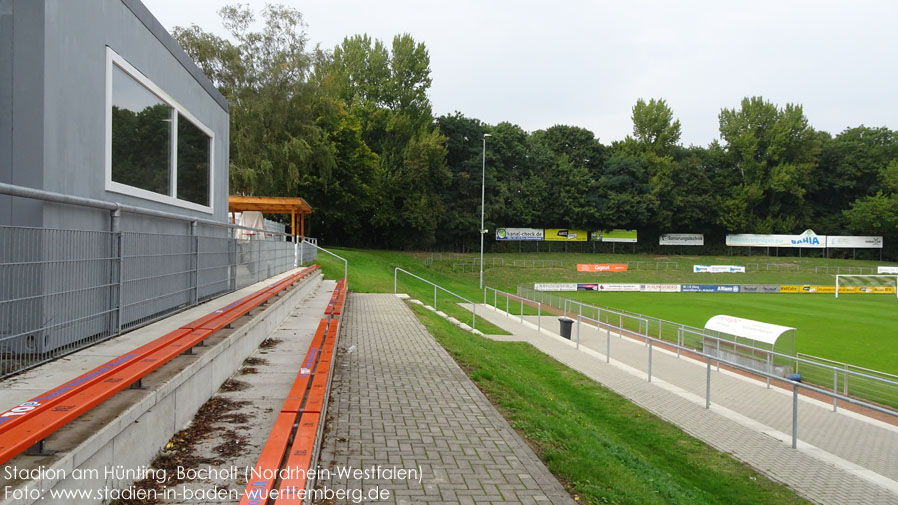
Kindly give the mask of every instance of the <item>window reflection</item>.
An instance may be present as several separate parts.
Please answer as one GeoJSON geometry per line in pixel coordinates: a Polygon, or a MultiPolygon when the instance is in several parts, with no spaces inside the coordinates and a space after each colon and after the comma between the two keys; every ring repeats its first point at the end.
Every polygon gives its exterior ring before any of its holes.
{"type": "Polygon", "coordinates": [[[174,109],[165,103],[118,67],[113,64],[112,87],[112,181],[124,184],[165,195],[171,195],[171,131],[174,114],[174,109]]]}
{"type": "Polygon", "coordinates": [[[178,118],[177,181],[177,198],[203,205],[209,205],[210,138],[200,129],[181,114],[178,118]]]}

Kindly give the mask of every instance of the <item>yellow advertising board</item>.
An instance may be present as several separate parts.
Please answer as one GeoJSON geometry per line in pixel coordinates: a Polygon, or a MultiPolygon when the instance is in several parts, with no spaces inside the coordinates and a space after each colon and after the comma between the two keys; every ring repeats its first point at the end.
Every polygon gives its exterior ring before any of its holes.
{"type": "Polygon", "coordinates": [[[797,293],[801,292],[801,286],[791,285],[781,285],[780,288],[780,293],[797,293]]]}
{"type": "Polygon", "coordinates": [[[562,241],[583,242],[587,241],[587,233],[585,230],[569,229],[545,229],[545,236],[544,240],[549,241],[562,241]]]}
{"type": "Polygon", "coordinates": [[[834,294],[835,292],[835,286],[815,286],[816,290],[817,293],[822,294],[834,294]]]}

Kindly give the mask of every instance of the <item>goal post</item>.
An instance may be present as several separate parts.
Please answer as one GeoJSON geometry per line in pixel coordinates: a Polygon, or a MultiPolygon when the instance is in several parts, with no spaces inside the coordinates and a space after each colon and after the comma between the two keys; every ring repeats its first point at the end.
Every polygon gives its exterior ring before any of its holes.
{"type": "Polygon", "coordinates": [[[840,293],[846,294],[851,293],[881,293],[894,294],[898,298],[898,275],[862,275],[836,274],[835,297],[838,298],[840,293]]]}

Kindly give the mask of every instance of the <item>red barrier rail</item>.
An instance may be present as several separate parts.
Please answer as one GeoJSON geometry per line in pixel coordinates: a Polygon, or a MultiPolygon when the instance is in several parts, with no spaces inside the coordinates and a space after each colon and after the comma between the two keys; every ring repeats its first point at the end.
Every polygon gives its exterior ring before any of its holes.
{"type": "Polygon", "coordinates": [[[309,467],[311,466],[325,401],[340,320],[334,317],[340,314],[346,293],[346,280],[341,280],[337,285],[325,312],[329,316],[321,320],[295,380],[278,416],[245,489],[239,505],[267,504],[271,498],[276,505],[299,504],[303,503],[309,467]],[[289,470],[281,473],[281,469],[289,470]]]}
{"type": "Polygon", "coordinates": [[[34,446],[54,432],[112,396],[130,386],[175,357],[189,350],[222,328],[266,302],[282,290],[315,272],[320,266],[314,265],[203,317],[189,323],[153,341],[108,362],[58,387],[0,414],[0,464],[4,463],[30,447],[34,446]]]}

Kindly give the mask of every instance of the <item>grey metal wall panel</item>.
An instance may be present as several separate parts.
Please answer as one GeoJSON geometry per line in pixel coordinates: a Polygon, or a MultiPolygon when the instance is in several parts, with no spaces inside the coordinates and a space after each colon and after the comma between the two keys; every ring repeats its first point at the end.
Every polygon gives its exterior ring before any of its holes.
{"type": "MultiPolygon", "coordinates": [[[[125,4],[120,1],[96,0],[46,0],[45,105],[46,124],[44,145],[46,190],[111,201],[221,221],[226,221],[228,184],[228,115],[218,102],[125,4]],[[126,195],[105,191],[106,101],[106,46],[111,48],[215,133],[214,166],[213,215],[126,195]]],[[[69,227],[77,225],[67,214],[46,213],[47,226],[69,227]]]]}

